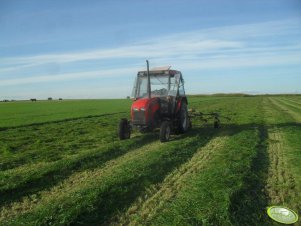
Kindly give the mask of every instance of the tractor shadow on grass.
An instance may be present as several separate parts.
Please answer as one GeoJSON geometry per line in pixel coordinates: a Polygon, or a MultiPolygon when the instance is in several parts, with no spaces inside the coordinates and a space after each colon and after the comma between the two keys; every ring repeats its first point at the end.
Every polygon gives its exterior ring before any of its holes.
{"type": "Polygon", "coordinates": [[[169,144],[183,140],[183,143],[175,146],[165,153],[159,160],[152,164],[151,164],[136,177],[132,177],[117,184],[111,186],[103,193],[98,197],[93,206],[94,206],[93,210],[83,210],[76,218],[72,220],[71,225],[107,225],[116,222],[118,214],[127,210],[136,199],[144,195],[148,187],[162,182],[166,176],[181,165],[190,160],[193,155],[202,147],[206,145],[213,137],[226,135],[225,133],[220,135],[220,131],[212,128],[194,128],[193,130],[185,134],[173,137],[173,139],[169,144]],[[185,143],[185,138],[192,136],[198,136],[199,140],[196,142],[185,143]]]}
{"type": "Polygon", "coordinates": [[[265,186],[267,178],[269,162],[269,159],[267,150],[268,146],[267,141],[268,137],[267,130],[264,126],[258,126],[259,136],[259,141],[256,148],[257,150],[255,157],[252,159],[251,164],[250,171],[246,173],[246,175],[243,180],[243,184],[242,188],[234,193],[230,198],[229,214],[232,225],[269,225],[268,217],[266,215],[266,209],[268,201],[267,199],[267,195],[265,191],[265,186]]]}
{"type": "MultiPolygon", "coordinates": [[[[231,196],[230,201],[229,214],[231,217],[231,224],[236,225],[266,225],[268,219],[265,215],[265,209],[267,204],[267,200],[264,188],[267,172],[269,162],[267,152],[267,128],[262,125],[253,124],[239,125],[229,124],[220,129],[214,129],[211,127],[194,128],[186,134],[174,136],[171,142],[181,140],[185,143],[185,138],[193,136],[199,136],[199,142],[193,142],[181,149],[182,144],[178,145],[173,152],[167,154],[155,163],[150,165],[138,177],[132,177],[117,184],[110,186],[107,190],[99,196],[93,205],[93,210],[83,210],[79,215],[72,219],[71,225],[108,225],[116,222],[119,214],[127,210],[136,199],[144,195],[148,187],[162,182],[166,176],[178,167],[188,161],[199,149],[207,144],[211,138],[222,136],[231,136],[246,130],[251,130],[258,129],[260,138],[257,147],[257,153],[252,162],[251,170],[244,179],[244,185],[241,190],[231,196]]],[[[291,126],[289,123],[281,126],[291,126]]]]}
{"type": "MultiPolygon", "coordinates": [[[[126,148],[122,147],[122,143],[127,141],[121,141],[119,145],[115,146],[109,151],[104,152],[99,154],[90,156],[86,156],[73,162],[64,164],[63,167],[59,167],[53,168],[42,174],[38,177],[34,178],[29,181],[23,183],[12,189],[10,188],[0,189],[0,202],[2,206],[15,201],[19,201],[25,196],[30,196],[40,191],[45,189],[49,189],[69,177],[72,173],[91,169],[98,168],[105,164],[106,162],[119,157],[127,153],[128,152],[152,142],[159,139],[158,133],[154,132],[145,134],[131,138],[135,140],[134,145],[130,145],[126,148]]],[[[187,136],[187,134],[183,135],[173,136],[172,140],[177,140],[187,136]]],[[[194,130],[189,133],[189,136],[198,134],[200,130],[194,130]]]]}
{"type": "MultiPolygon", "coordinates": [[[[96,225],[113,223],[116,215],[126,210],[138,197],[143,195],[149,186],[155,184],[162,182],[167,175],[182,164],[189,160],[199,148],[206,145],[207,142],[214,137],[221,136],[230,136],[245,130],[250,130],[259,129],[260,139],[257,154],[253,160],[251,170],[244,179],[244,183],[241,189],[230,197],[229,215],[231,216],[231,223],[234,225],[266,225],[265,209],[267,204],[266,195],[263,188],[264,188],[269,161],[267,153],[267,126],[255,124],[236,125],[227,124],[220,129],[216,129],[204,127],[200,128],[194,128],[186,134],[174,136],[172,143],[181,140],[185,141],[185,138],[192,136],[199,136],[199,141],[194,143],[186,144],[185,149],[181,150],[182,144],[178,145],[171,153],[165,155],[157,162],[148,166],[146,170],[138,176],[121,182],[112,186],[99,196],[93,206],[93,210],[83,210],[69,223],[72,225],[96,225]]],[[[76,170],[82,170],[95,168],[108,161],[122,155],[131,150],[130,148],[122,151],[117,150],[100,157],[98,162],[93,161],[89,166],[89,159],[79,164],[78,168],[70,168],[62,173],[61,169],[36,181],[13,190],[0,193],[0,202],[10,202],[18,199],[25,195],[33,194],[42,189],[50,188],[66,178],[76,170]]],[[[137,137],[132,139],[137,139],[137,146],[142,146],[158,139],[158,135],[153,133],[137,137]]],[[[279,127],[301,126],[301,124],[292,123],[276,125],[279,127]]]]}
{"type": "Polygon", "coordinates": [[[75,172],[78,172],[91,169],[98,168],[105,164],[106,162],[119,157],[135,149],[152,142],[157,140],[157,136],[153,134],[148,134],[143,136],[137,136],[131,139],[135,140],[132,145],[129,145],[125,147],[123,145],[123,141],[118,142],[118,145],[112,146],[109,151],[104,152],[96,155],[88,156],[83,157],[85,158],[78,159],[69,164],[67,163],[62,167],[64,168],[59,167],[50,170],[40,176],[20,185],[13,189],[4,189],[0,190],[0,201],[1,205],[20,200],[23,196],[29,196],[38,192],[45,189],[50,189],[51,187],[56,185],[68,177],[75,172]]]}
{"type": "Polygon", "coordinates": [[[257,152],[251,163],[250,171],[246,175],[243,180],[243,185],[240,190],[234,193],[230,198],[229,214],[232,225],[255,225],[276,225],[268,217],[266,213],[266,209],[268,205],[268,196],[265,189],[270,161],[268,153],[268,129],[276,126],[276,127],[280,128],[297,127],[301,128],[301,123],[284,123],[282,124],[270,125],[250,124],[238,126],[236,125],[229,125],[228,128],[235,128],[240,131],[252,128],[254,129],[258,129],[259,133],[259,141],[256,148],[257,152]]]}

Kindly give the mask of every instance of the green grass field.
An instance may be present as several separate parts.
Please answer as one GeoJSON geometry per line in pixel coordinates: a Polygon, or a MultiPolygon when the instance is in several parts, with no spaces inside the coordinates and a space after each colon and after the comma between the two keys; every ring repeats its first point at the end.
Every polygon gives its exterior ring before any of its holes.
{"type": "Polygon", "coordinates": [[[10,102],[6,103],[4,102],[0,103],[0,114],[1,119],[0,124],[0,128],[14,127],[23,125],[36,124],[47,123],[45,122],[61,121],[70,119],[87,117],[94,116],[99,116],[103,114],[116,113],[124,111],[128,109],[131,104],[131,100],[120,100],[116,99],[110,100],[75,100],[53,101],[42,101],[32,102],[28,101],[16,102],[10,102]]]}
{"type": "Polygon", "coordinates": [[[231,96],[209,96],[189,97],[189,106],[204,112],[216,111],[232,120],[222,119],[222,128],[213,129],[211,123],[204,124],[194,119],[192,130],[185,134],[173,136],[171,142],[159,143],[158,133],[142,134],[134,133],[129,140],[119,141],[117,134],[117,126],[120,118],[129,116],[130,100],[91,100],[0,103],[0,225],[279,225],[266,216],[266,207],[273,205],[285,205],[301,214],[301,96],[231,96]]]}

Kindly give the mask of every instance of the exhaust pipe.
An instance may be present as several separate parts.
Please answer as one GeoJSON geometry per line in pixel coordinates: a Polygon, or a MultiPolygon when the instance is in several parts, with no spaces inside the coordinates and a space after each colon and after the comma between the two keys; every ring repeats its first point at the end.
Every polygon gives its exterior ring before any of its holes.
{"type": "Polygon", "coordinates": [[[151,86],[150,82],[149,67],[149,62],[150,61],[146,60],[147,66],[147,92],[149,100],[151,97],[151,86]]]}

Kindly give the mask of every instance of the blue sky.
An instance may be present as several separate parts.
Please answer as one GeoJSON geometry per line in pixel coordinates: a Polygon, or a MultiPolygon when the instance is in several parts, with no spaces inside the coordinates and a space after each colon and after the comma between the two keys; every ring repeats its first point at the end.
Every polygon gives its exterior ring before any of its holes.
{"type": "Polygon", "coordinates": [[[123,98],[130,94],[134,79],[138,70],[144,69],[146,59],[150,60],[151,67],[169,65],[183,72],[185,82],[186,92],[190,94],[204,93],[241,92],[254,94],[263,93],[301,93],[301,0],[264,0],[240,1],[236,0],[186,1],[169,0],[161,1],[152,0],[148,1],[106,1],[22,0],[0,0],[0,99],[11,99],[46,98],[50,96],[56,98],[123,98]]]}

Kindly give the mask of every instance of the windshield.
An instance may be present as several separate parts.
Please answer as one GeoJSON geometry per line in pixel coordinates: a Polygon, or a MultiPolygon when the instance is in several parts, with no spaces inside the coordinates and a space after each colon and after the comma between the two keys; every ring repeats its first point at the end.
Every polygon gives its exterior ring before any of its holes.
{"type": "MultiPolygon", "coordinates": [[[[150,76],[151,90],[151,97],[165,97],[169,95],[172,96],[176,96],[177,94],[177,90],[178,86],[179,76],[175,76],[171,77],[169,75],[155,74],[151,74],[150,76]]],[[[147,76],[138,76],[135,82],[135,83],[132,96],[136,98],[143,98],[147,97],[147,76]]]]}

